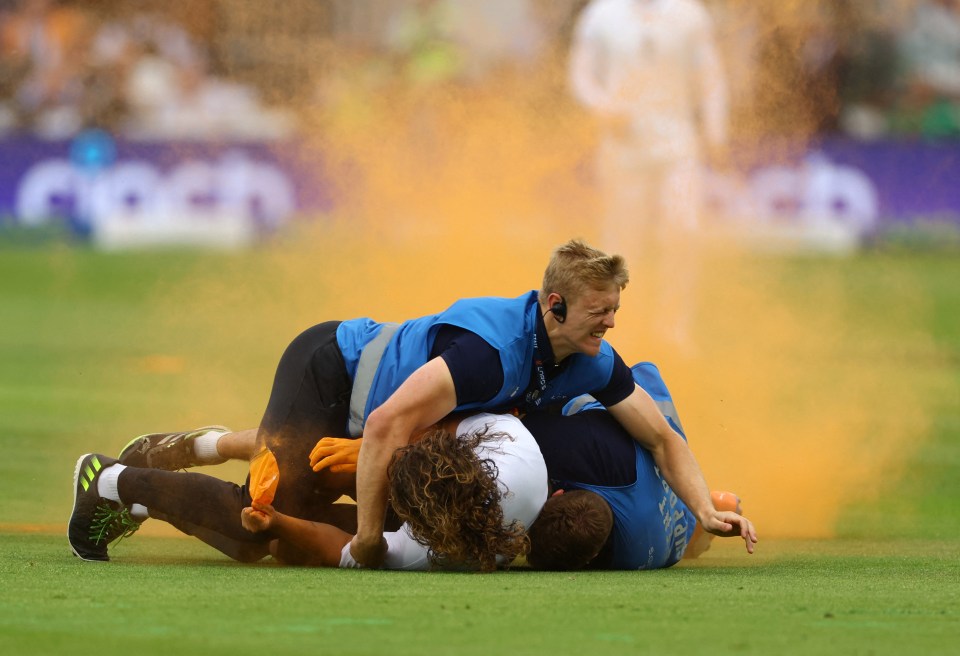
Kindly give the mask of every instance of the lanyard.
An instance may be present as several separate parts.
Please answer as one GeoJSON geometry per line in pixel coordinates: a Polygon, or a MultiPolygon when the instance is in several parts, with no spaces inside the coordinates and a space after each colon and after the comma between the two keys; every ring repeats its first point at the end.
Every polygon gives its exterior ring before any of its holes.
{"type": "Polygon", "coordinates": [[[539,347],[537,332],[536,329],[533,333],[533,360],[536,388],[527,392],[525,396],[525,403],[539,406],[542,400],[542,393],[547,389],[547,382],[545,370],[539,347]]]}

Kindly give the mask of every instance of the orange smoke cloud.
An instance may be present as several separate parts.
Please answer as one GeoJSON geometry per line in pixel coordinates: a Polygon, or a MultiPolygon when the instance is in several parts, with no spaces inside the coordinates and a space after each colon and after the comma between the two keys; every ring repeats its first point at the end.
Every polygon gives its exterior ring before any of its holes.
{"type": "MultiPolygon", "coordinates": [[[[534,85],[514,78],[494,78],[487,84],[414,93],[373,85],[365,78],[354,84],[334,79],[327,87],[328,104],[306,137],[325,159],[340,202],[329,216],[313,217],[236,271],[226,284],[223,276],[169,293],[178,305],[197,302],[229,314],[247,306],[250,315],[226,327],[219,321],[208,330],[230,332],[233,343],[252,343],[269,334],[277,353],[300,329],[327,319],[371,316],[380,320],[399,320],[441,310],[459,297],[482,295],[514,296],[537,286],[552,248],[574,236],[595,242],[599,234],[597,200],[585,176],[592,138],[590,127],[553,84],[534,85]]],[[[679,352],[654,329],[644,262],[630,262],[635,278],[624,294],[616,329],[607,336],[628,363],[650,359],[658,364],[672,390],[691,443],[712,488],[737,491],[763,536],[829,536],[845,503],[870,495],[880,480],[896,474],[897,452],[923,435],[929,421],[920,395],[883,355],[892,338],[864,327],[844,280],[818,271],[814,288],[783,277],[789,269],[773,258],[758,259],[731,247],[715,248],[698,263],[701,274],[696,296],[695,352],[679,352]]],[[[218,407],[256,420],[269,380],[241,384],[225,358],[208,366],[208,389],[230,398],[218,407]]],[[[903,289],[892,305],[922,314],[924,300],[903,289]]],[[[255,371],[239,372],[239,376],[265,376],[269,365],[262,360],[255,371]]]]}

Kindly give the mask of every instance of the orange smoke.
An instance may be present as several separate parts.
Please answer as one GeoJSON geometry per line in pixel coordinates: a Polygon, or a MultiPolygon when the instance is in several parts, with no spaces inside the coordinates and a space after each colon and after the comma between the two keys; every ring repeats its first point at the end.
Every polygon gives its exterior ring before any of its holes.
{"type": "MultiPolygon", "coordinates": [[[[551,248],[575,236],[595,242],[599,233],[597,203],[589,178],[591,126],[555,83],[496,76],[485,83],[414,91],[347,75],[326,81],[324,109],[309,124],[308,144],[325,159],[339,203],[330,215],[312,217],[224,278],[224,271],[187,289],[170,290],[171,304],[202,303],[221,319],[209,321],[209,331],[227,336],[239,347],[269,339],[274,363],[286,343],[300,330],[322,320],[363,316],[395,321],[438,311],[460,297],[482,295],[515,296],[538,286],[551,248]]],[[[830,536],[844,504],[869,496],[880,481],[895,475],[898,451],[922,438],[929,423],[921,395],[884,355],[892,337],[864,326],[844,280],[819,272],[814,287],[783,277],[789,269],[773,258],[759,259],[730,246],[716,246],[701,257],[694,350],[681,353],[654,331],[643,262],[630,262],[635,279],[624,292],[616,329],[607,336],[627,362],[656,361],[672,390],[686,430],[711,487],[736,491],[763,536],[830,536]]],[[[228,357],[207,362],[205,392],[222,395],[218,408],[256,422],[273,370],[264,355],[248,371],[233,371],[228,357]]],[[[919,327],[924,306],[911,290],[899,290],[890,306],[913,312],[919,327]]],[[[203,416],[198,423],[231,419],[203,416]]],[[[757,122],[756,139],[768,124],[757,122]]],[[[781,96],[770,101],[775,108],[784,104],[781,96]]]]}

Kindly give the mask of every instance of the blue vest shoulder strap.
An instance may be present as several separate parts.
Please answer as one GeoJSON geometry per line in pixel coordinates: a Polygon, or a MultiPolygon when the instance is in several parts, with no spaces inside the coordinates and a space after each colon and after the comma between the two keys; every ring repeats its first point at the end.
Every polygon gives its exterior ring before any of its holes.
{"type": "MultiPolygon", "coordinates": [[[[651,362],[642,362],[634,365],[631,369],[635,382],[650,395],[673,429],[686,439],[679,416],[669,391],[656,365],[651,362]]],[[[589,395],[581,395],[568,402],[563,408],[563,414],[568,415],[576,414],[582,411],[602,409],[602,405],[589,395]]]]}
{"type": "Polygon", "coordinates": [[[350,423],[348,429],[351,435],[361,435],[366,416],[385,401],[414,371],[427,362],[437,331],[441,325],[454,325],[475,333],[499,351],[504,377],[504,384],[495,399],[476,407],[489,408],[504,406],[525,390],[532,365],[532,337],[536,328],[537,292],[533,291],[514,299],[490,297],[459,300],[444,312],[407,321],[398,326],[381,324],[365,319],[347,321],[338,326],[337,339],[353,381],[350,423]]]}

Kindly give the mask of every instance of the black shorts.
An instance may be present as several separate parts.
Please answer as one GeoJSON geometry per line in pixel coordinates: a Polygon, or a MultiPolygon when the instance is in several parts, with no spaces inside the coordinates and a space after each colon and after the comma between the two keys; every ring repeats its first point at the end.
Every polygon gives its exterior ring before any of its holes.
{"type": "Polygon", "coordinates": [[[278,364],[270,397],[260,426],[268,435],[303,430],[320,431],[322,436],[347,437],[347,425],[352,384],[336,339],[336,331],[340,321],[330,321],[313,326],[300,334],[288,345],[278,364]]]}
{"type": "Polygon", "coordinates": [[[277,509],[298,516],[310,516],[306,511],[309,506],[329,502],[328,474],[312,472],[308,456],[318,440],[325,436],[348,437],[347,426],[352,383],[336,339],[337,320],[316,325],[304,331],[291,342],[279,361],[270,397],[258,432],[278,461],[280,479],[275,501],[277,509]]]}

